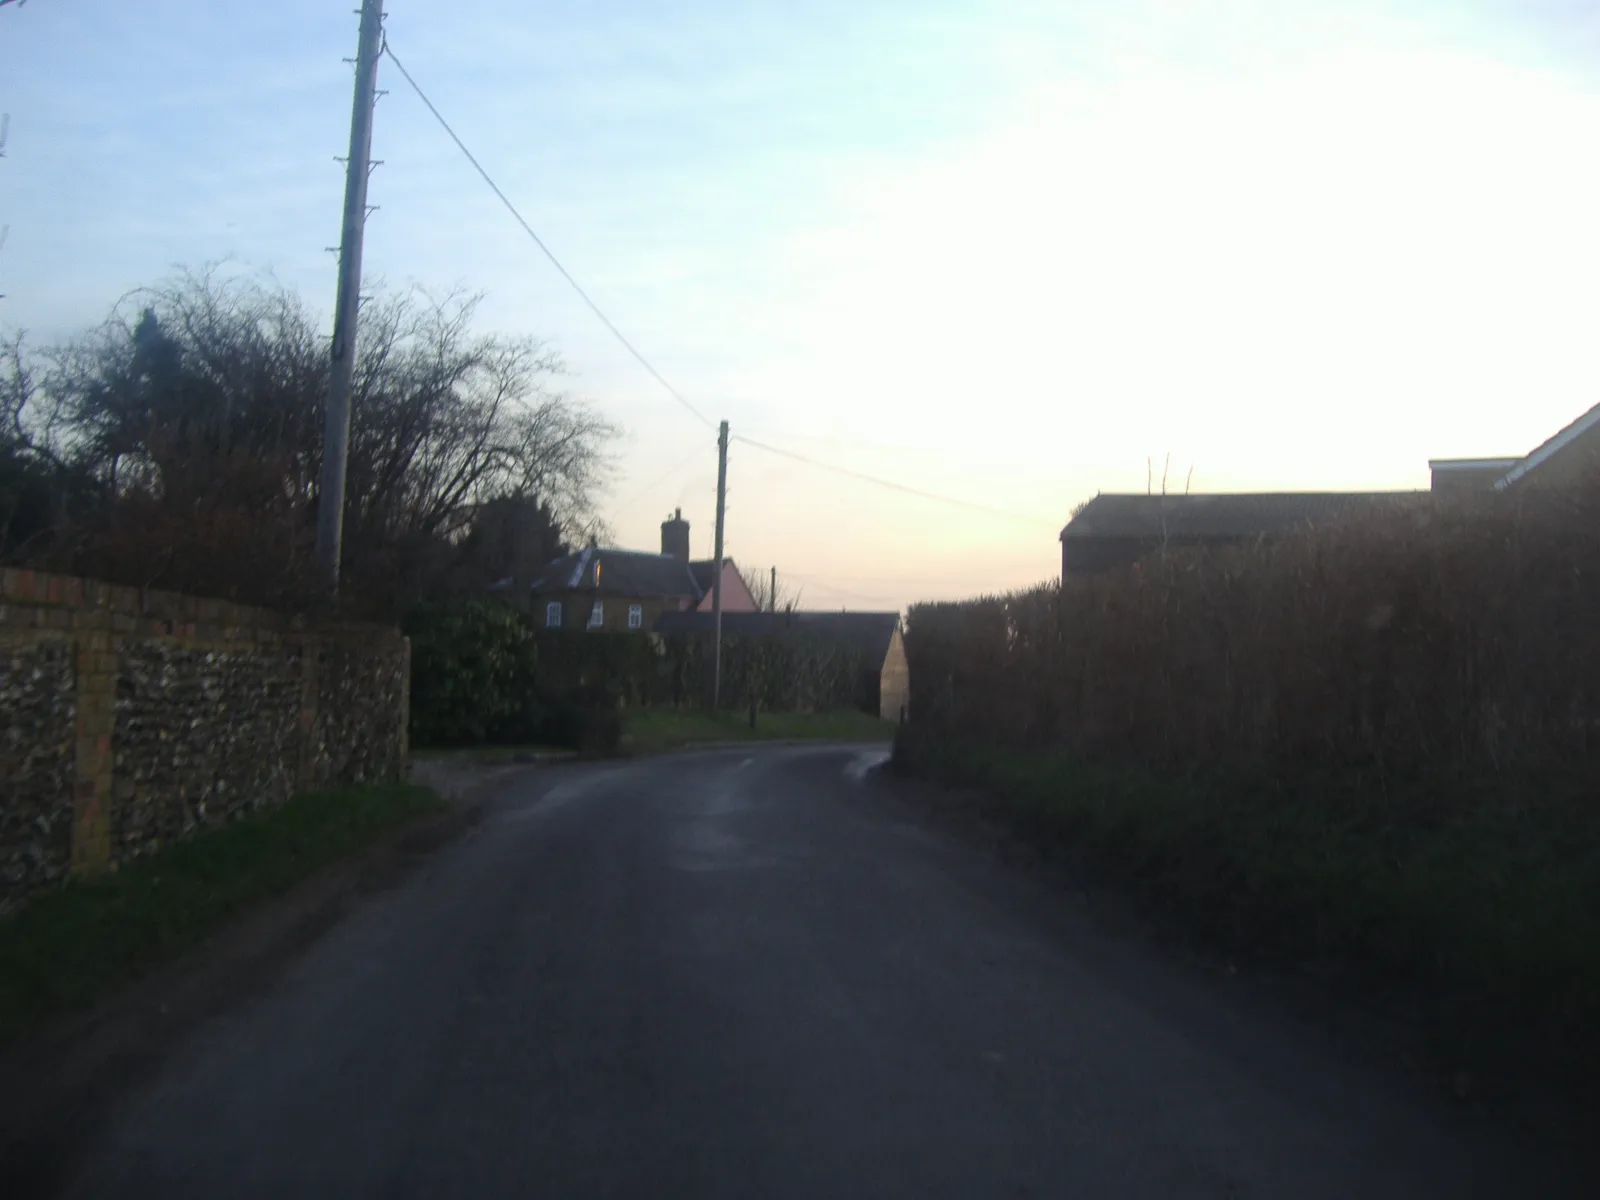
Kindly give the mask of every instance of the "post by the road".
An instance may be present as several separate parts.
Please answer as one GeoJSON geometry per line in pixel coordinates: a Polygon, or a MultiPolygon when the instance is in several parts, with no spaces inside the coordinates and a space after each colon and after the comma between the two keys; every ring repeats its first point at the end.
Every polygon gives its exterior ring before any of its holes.
{"type": "Polygon", "coordinates": [[[715,529],[713,591],[714,659],[713,712],[720,710],[722,606],[722,588],[727,460],[729,437],[729,423],[725,420],[720,423],[718,442],[718,472],[715,529]]]}
{"type": "Polygon", "coordinates": [[[331,349],[331,367],[319,492],[316,558],[321,581],[330,596],[338,593],[342,544],[342,529],[350,421],[350,405],[356,350],[373,121],[378,60],[383,50],[383,0],[362,0],[341,240],[335,318],[331,349]]]}

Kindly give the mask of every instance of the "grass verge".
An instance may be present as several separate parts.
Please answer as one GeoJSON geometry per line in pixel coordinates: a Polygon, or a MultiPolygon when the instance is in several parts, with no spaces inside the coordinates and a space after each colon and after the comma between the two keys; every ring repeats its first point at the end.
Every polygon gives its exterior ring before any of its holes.
{"type": "Polygon", "coordinates": [[[139,860],[117,872],[92,880],[74,880],[0,919],[0,1046],[8,1045],[53,1015],[88,1005],[193,946],[248,907],[283,892],[326,865],[367,846],[384,835],[443,810],[443,802],[428,789],[398,784],[341,788],[298,796],[275,811],[212,831],[139,860]]]}
{"type": "Polygon", "coordinates": [[[473,763],[494,765],[514,762],[520,758],[559,759],[575,757],[577,752],[572,749],[533,743],[457,747],[412,747],[410,753],[412,760],[473,763]]]}
{"type": "Polygon", "coordinates": [[[820,713],[759,712],[754,730],[746,713],[664,708],[633,708],[620,713],[620,740],[615,745],[599,744],[580,750],[538,744],[490,745],[450,748],[412,747],[412,758],[425,761],[456,762],[495,765],[534,757],[546,759],[653,753],[711,743],[781,740],[891,741],[897,725],[859,711],[848,710],[820,713]]]}
{"type": "Polygon", "coordinates": [[[895,725],[858,710],[817,713],[758,712],[755,729],[751,729],[748,714],[685,710],[641,708],[629,711],[625,718],[621,747],[624,752],[647,753],[707,743],[773,740],[888,741],[893,737],[895,725]]]}
{"type": "Polygon", "coordinates": [[[1347,962],[1377,981],[1418,988],[1442,1002],[1428,1005],[1435,1052],[1458,1065],[1559,1084],[1593,1101],[1600,1098],[1600,818],[1592,799],[1545,789],[1511,797],[1504,790],[1374,795],[1327,783],[1254,785],[1165,777],[1133,768],[1094,765],[1062,755],[1028,754],[964,745],[922,735],[899,739],[896,766],[925,777],[976,786],[992,803],[990,813],[1047,850],[1071,847],[1089,865],[1161,903],[1163,909],[1196,933],[1258,958],[1347,962]]]}

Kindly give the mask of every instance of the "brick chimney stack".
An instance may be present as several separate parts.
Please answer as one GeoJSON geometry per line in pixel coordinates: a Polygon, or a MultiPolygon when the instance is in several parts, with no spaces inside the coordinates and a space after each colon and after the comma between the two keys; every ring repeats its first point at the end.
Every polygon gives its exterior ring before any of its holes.
{"type": "Polygon", "coordinates": [[[678,508],[673,517],[661,524],[661,553],[675,558],[687,564],[690,560],[690,524],[682,518],[681,508],[678,508]]]}

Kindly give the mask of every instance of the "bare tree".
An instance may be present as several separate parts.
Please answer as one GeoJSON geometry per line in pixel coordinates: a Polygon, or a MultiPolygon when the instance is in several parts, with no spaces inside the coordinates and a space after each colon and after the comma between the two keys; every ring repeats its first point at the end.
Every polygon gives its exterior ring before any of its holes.
{"type": "Polygon", "coordinates": [[[746,575],[746,583],[760,611],[772,611],[793,612],[797,610],[803,596],[803,590],[789,585],[784,579],[782,572],[777,572],[777,585],[775,594],[773,588],[773,576],[771,570],[757,570],[753,576],[746,575]]]}
{"type": "MultiPolygon", "coordinates": [[[[71,553],[71,568],[136,581],[280,602],[304,594],[316,508],[327,379],[326,340],[297,296],[267,279],[231,276],[212,266],[127,295],[98,330],[29,358],[18,345],[0,387],[28,390],[58,457],[94,481],[97,499],[75,515],[83,536],[71,553]]],[[[596,412],[558,389],[563,364],[542,341],[475,332],[476,296],[380,292],[366,307],[354,395],[345,521],[347,572],[366,608],[393,608],[453,576],[452,564],[483,506],[501,497],[531,497],[553,519],[561,536],[574,539],[591,529],[617,429],[596,412]]]]}
{"type": "Polygon", "coordinates": [[[59,406],[41,398],[36,365],[27,349],[24,333],[15,331],[0,342],[0,561],[30,561],[61,526],[69,499],[82,488],[83,478],[64,461],[60,449],[62,419],[59,406]]]}

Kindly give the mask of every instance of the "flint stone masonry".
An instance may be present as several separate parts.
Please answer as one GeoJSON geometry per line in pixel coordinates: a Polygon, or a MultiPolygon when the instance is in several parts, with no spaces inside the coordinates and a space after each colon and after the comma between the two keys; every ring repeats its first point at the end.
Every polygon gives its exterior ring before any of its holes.
{"type": "Polygon", "coordinates": [[[0,781],[6,800],[0,807],[0,898],[25,889],[34,883],[49,884],[63,879],[69,870],[74,812],[73,799],[75,772],[75,683],[71,645],[65,639],[55,638],[32,643],[0,642],[0,781]]]}
{"type": "Polygon", "coordinates": [[[317,685],[312,742],[324,770],[348,782],[368,782],[390,778],[390,763],[406,760],[408,750],[409,658],[384,653],[372,644],[370,631],[346,631],[344,637],[324,639],[318,652],[317,685]],[[393,706],[397,698],[402,707],[398,721],[393,719],[393,706]]]}
{"type": "Polygon", "coordinates": [[[410,644],[395,631],[378,626],[327,623],[223,602],[0,568],[0,859],[0,910],[70,874],[104,871],[201,831],[279,805],[300,789],[399,779],[405,773],[410,644]]]}
{"type": "Polygon", "coordinates": [[[118,654],[112,817],[116,855],[124,860],[188,837],[198,831],[281,804],[298,788],[301,685],[300,646],[238,652],[193,649],[153,640],[126,644],[118,654]]]}

